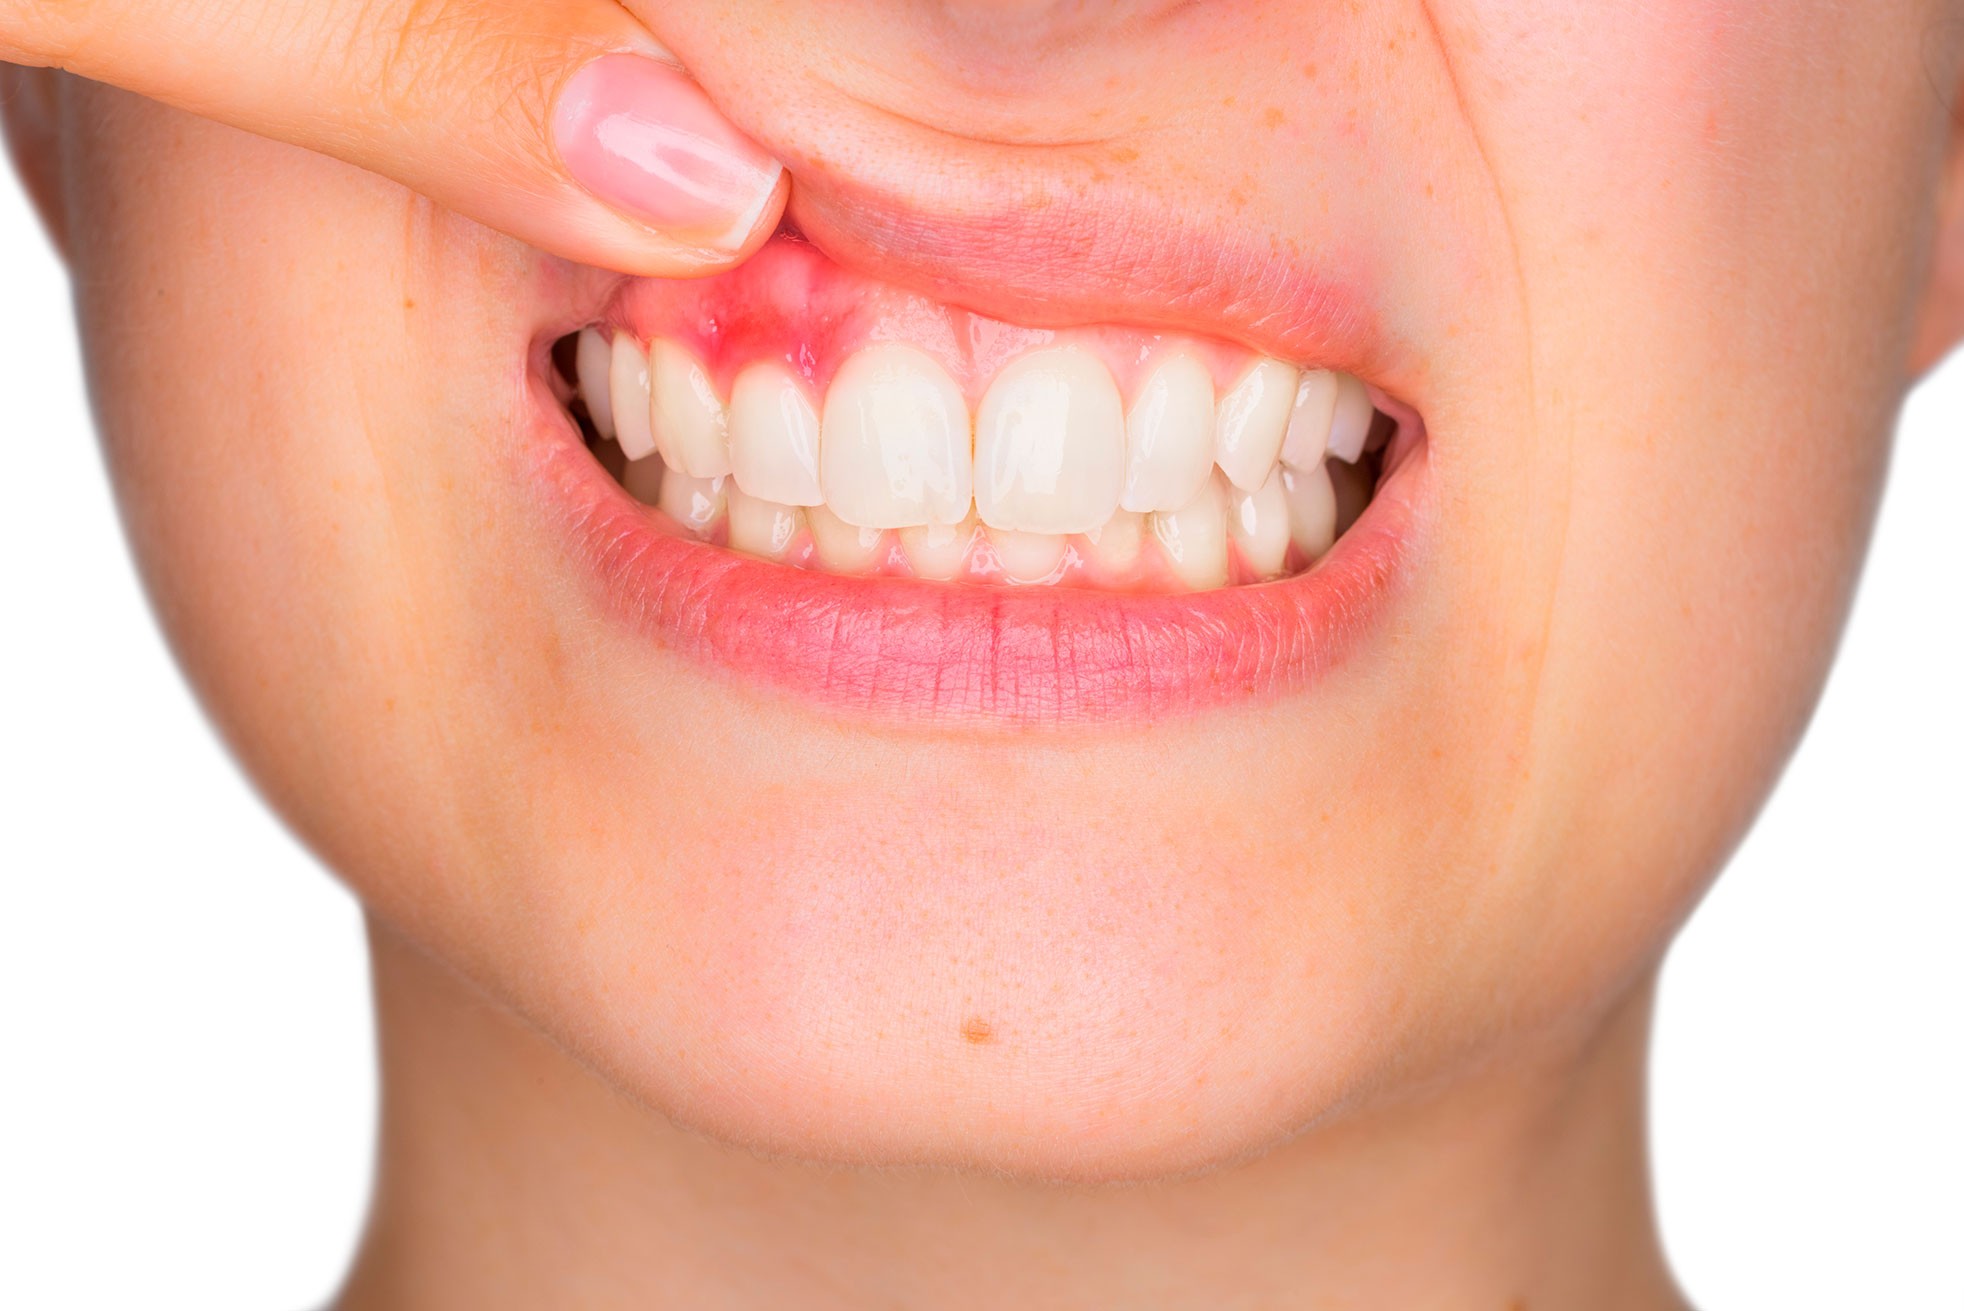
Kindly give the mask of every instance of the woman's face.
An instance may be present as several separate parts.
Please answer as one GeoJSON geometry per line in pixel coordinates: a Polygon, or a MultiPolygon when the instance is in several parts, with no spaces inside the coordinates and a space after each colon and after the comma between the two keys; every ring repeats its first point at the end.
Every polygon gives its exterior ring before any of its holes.
{"type": "Polygon", "coordinates": [[[1923,292],[1953,44],[1937,2],[1817,8],[1688,0],[1576,10],[1570,0],[1394,0],[1368,5],[975,2],[630,4],[738,123],[789,166],[803,300],[740,281],[654,287],[557,261],[344,166],[79,83],[65,93],[66,238],[108,461],[143,572],[193,683],[271,801],[380,916],[491,991],[632,1096],[708,1133],[803,1157],[979,1165],[1080,1180],[1151,1176],[1224,1162],[1512,1046],[1574,1042],[1649,966],[1761,801],[1813,705],[1861,560],[1923,292]],[[873,306],[855,333],[941,353],[971,406],[989,385],[986,335],[1025,350],[1053,330],[1122,356],[1191,337],[1227,375],[1248,352],[1354,373],[1402,423],[1375,502],[1315,570],[1260,587],[1168,594],[846,578],[739,559],[630,501],[583,441],[550,348],[588,323],[630,335],[688,319],[720,389],[748,349],[779,353],[820,389],[841,362],[817,304],[873,306]]]}

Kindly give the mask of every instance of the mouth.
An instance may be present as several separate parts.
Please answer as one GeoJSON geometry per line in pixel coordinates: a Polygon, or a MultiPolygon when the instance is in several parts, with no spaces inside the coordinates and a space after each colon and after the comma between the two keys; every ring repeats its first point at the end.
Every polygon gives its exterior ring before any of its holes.
{"type": "Polygon", "coordinates": [[[843,268],[797,235],[783,232],[737,270],[695,281],[626,280],[598,318],[552,340],[548,355],[556,413],[542,438],[547,478],[611,607],[660,644],[721,675],[855,715],[896,721],[1025,727],[1173,715],[1303,689],[1340,660],[1375,621],[1403,573],[1425,468],[1425,425],[1412,407],[1354,374],[1274,356],[1217,336],[1114,324],[1032,327],[1000,321],[843,268]]]}

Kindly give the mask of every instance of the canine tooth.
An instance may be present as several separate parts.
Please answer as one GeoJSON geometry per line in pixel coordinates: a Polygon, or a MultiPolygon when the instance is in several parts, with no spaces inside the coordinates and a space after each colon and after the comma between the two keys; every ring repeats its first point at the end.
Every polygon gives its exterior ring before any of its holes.
{"type": "Polygon", "coordinates": [[[989,540],[1008,579],[1017,582],[1039,582],[1050,578],[1062,563],[1067,544],[1065,535],[992,528],[988,530],[989,540]]]}
{"type": "Polygon", "coordinates": [[[1210,476],[1194,499],[1179,510],[1155,512],[1150,518],[1151,530],[1175,575],[1195,590],[1223,586],[1228,579],[1227,524],[1228,493],[1225,481],[1220,476],[1210,476]]]}
{"type": "Polygon", "coordinates": [[[726,410],[703,364],[686,347],[669,339],[656,339],[650,350],[651,408],[653,431],[664,462],[696,478],[718,478],[731,472],[726,410]]]}
{"type": "Polygon", "coordinates": [[[1367,387],[1353,375],[1344,374],[1339,376],[1332,421],[1326,446],[1330,455],[1345,463],[1355,463],[1364,450],[1375,413],[1367,387]]]}
{"type": "Polygon", "coordinates": [[[609,376],[610,401],[617,441],[629,461],[640,461],[656,450],[650,415],[650,379],[648,358],[626,332],[616,334],[612,342],[609,376]]]}
{"type": "Polygon", "coordinates": [[[1327,448],[1340,385],[1340,375],[1328,370],[1309,370],[1302,374],[1279,458],[1283,464],[1296,469],[1312,469],[1323,459],[1327,448]]]}
{"type": "Polygon", "coordinates": [[[1247,492],[1259,489],[1278,457],[1297,393],[1298,370],[1274,358],[1263,358],[1251,365],[1218,403],[1214,433],[1214,459],[1231,483],[1247,492]]]}
{"type": "Polygon", "coordinates": [[[1327,464],[1320,463],[1312,469],[1283,468],[1281,478],[1286,497],[1290,539],[1313,561],[1329,551],[1337,534],[1337,501],[1327,464]]]}
{"type": "Polygon", "coordinates": [[[806,506],[822,501],[818,471],[819,415],[794,374],[779,363],[763,362],[747,366],[733,382],[729,408],[730,463],[736,483],[751,495],[788,505],[806,506]]]}
{"type": "Polygon", "coordinates": [[[654,506],[659,503],[660,491],[666,469],[659,458],[645,457],[624,465],[620,479],[623,486],[633,498],[643,504],[654,506]]]}
{"type": "Polygon", "coordinates": [[[1131,512],[1176,509],[1190,501],[1210,472],[1214,460],[1213,441],[1215,402],[1212,378],[1204,363],[1182,350],[1160,361],[1147,376],[1126,416],[1126,464],[1120,507],[1131,512]]]}
{"type": "Polygon", "coordinates": [[[1136,562],[1143,538],[1145,518],[1142,514],[1122,509],[1104,524],[1083,534],[1089,559],[1102,570],[1114,574],[1125,572],[1136,562]]]}
{"type": "Polygon", "coordinates": [[[968,513],[972,490],[970,428],[966,404],[956,383],[939,363],[918,349],[895,342],[867,346],[849,357],[836,374],[825,396],[819,455],[820,481],[827,507],[848,524],[878,528],[959,522],[968,513]]]}
{"type": "Polygon", "coordinates": [[[612,366],[612,347],[597,329],[589,327],[581,330],[576,339],[575,358],[575,376],[587,412],[597,432],[604,438],[613,438],[615,434],[611,403],[610,373],[612,366]]]}
{"type": "Polygon", "coordinates": [[[658,500],[659,508],[684,527],[699,537],[706,537],[726,507],[725,477],[699,478],[670,467],[662,476],[658,500]]]}
{"type": "Polygon", "coordinates": [[[971,516],[958,525],[931,524],[905,527],[898,531],[898,540],[916,577],[946,581],[958,576],[970,547],[977,521],[971,516]]]}
{"type": "Polygon", "coordinates": [[[1282,471],[1277,467],[1257,491],[1251,493],[1238,491],[1231,493],[1228,524],[1229,533],[1250,569],[1264,579],[1281,573],[1291,537],[1288,497],[1282,483],[1282,471]]]}
{"type": "Polygon", "coordinates": [[[844,573],[862,572],[872,567],[880,557],[884,531],[878,528],[857,526],[846,522],[824,504],[807,508],[806,515],[817,560],[827,570],[844,573]]]}
{"type": "Polygon", "coordinates": [[[727,511],[729,518],[729,545],[734,549],[772,560],[781,560],[788,551],[800,525],[801,515],[800,508],[746,494],[740,484],[727,485],[727,511]]]}
{"type": "Polygon", "coordinates": [[[1095,357],[1073,348],[1047,348],[1027,353],[1006,366],[989,385],[978,410],[976,433],[976,506],[983,522],[993,528],[1055,534],[1082,532],[1106,521],[1117,507],[1126,452],[1122,402],[1112,376],[1095,357]]]}

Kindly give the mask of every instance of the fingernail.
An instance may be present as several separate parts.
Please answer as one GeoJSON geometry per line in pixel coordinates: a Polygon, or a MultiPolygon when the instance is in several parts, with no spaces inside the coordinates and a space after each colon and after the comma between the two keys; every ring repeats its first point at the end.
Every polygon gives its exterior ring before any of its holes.
{"type": "Polygon", "coordinates": [[[599,199],[667,233],[719,249],[734,250],[744,244],[774,192],[783,167],[719,115],[699,86],[678,70],[655,60],[632,54],[608,54],[589,62],[566,82],[554,111],[553,130],[558,151],[573,177],[599,199]]]}

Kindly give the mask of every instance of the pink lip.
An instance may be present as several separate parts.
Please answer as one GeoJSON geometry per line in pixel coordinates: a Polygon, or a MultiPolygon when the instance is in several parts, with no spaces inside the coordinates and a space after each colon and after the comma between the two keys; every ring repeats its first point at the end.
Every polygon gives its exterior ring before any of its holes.
{"type": "Polygon", "coordinates": [[[986,170],[954,171],[924,191],[915,180],[814,167],[801,160],[787,213],[804,235],[842,267],[910,287],[1004,321],[1043,326],[1104,322],[1159,326],[1219,335],[1264,353],[1354,373],[1408,399],[1423,388],[1424,362],[1376,294],[1387,284],[1378,238],[1364,213],[1327,215],[1312,241],[1207,222],[1118,177],[1096,196],[1077,197],[1068,205],[1034,203],[1028,194],[1006,190],[986,170]]]}
{"type": "Polygon", "coordinates": [[[532,484],[544,492],[572,553],[595,584],[601,606],[661,646],[739,680],[777,688],[823,707],[889,722],[1037,727],[1165,717],[1304,689],[1353,650],[1394,596],[1406,571],[1426,471],[1424,443],[1416,444],[1384,480],[1363,517],[1312,571],[1280,582],[1180,595],[1117,594],[1067,588],[945,584],[906,579],[839,577],[759,560],[672,534],[619,487],[589,454],[555,404],[536,430],[532,484]]]}

